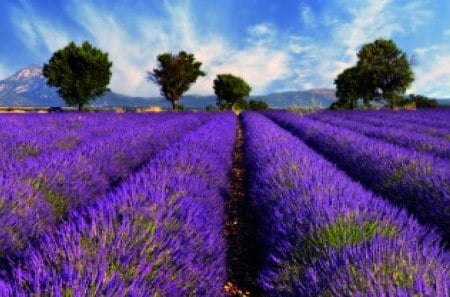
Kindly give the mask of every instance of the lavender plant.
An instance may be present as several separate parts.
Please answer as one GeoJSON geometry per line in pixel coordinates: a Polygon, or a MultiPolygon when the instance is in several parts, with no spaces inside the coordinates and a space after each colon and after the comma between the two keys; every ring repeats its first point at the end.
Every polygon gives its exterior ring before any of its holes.
{"type": "Polygon", "coordinates": [[[177,140],[185,133],[198,127],[207,117],[187,114],[179,117],[169,116],[158,124],[151,121],[151,125],[147,125],[140,127],[129,127],[129,132],[109,135],[109,137],[90,141],[70,151],[62,151],[44,155],[36,159],[31,159],[12,170],[0,172],[0,179],[3,180],[5,195],[0,195],[0,205],[4,205],[0,210],[0,219],[10,223],[0,226],[0,259],[12,254],[24,248],[29,241],[34,239],[44,232],[48,232],[54,228],[55,222],[61,221],[71,209],[75,209],[100,197],[113,189],[123,179],[150,159],[158,152],[177,140]]]}
{"type": "Polygon", "coordinates": [[[386,284],[379,290],[380,294],[401,291],[411,295],[431,292],[439,296],[447,296],[443,292],[448,294],[448,288],[450,261],[439,245],[440,238],[436,233],[421,226],[404,212],[367,191],[292,135],[261,115],[253,113],[243,113],[243,122],[245,137],[245,157],[249,174],[249,204],[246,210],[252,213],[256,231],[250,241],[256,242],[249,254],[253,256],[253,278],[262,296],[323,296],[351,296],[370,291],[373,284],[386,284]],[[353,264],[357,272],[341,269],[341,287],[334,286],[335,266],[342,266],[342,261],[353,264]],[[396,258],[398,250],[409,250],[408,261],[404,261],[400,254],[397,262],[391,264],[391,258],[396,258]],[[372,273],[376,265],[385,265],[385,273],[372,273]],[[356,251],[351,258],[348,254],[349,250],[356,251]],[[436,273],[432,283],[427,281],[436,273]],[[354,282],[368,285],[354,286],[354,282]],[[337,289],[330,292],[329,287],[337,289]],[[403,276],[408,281],[401,281],[403,276]],[[368,261],[372,257],[377,260],[368,261]]]}
{"type": "Polygon", "coordinates": [[[55,232],[46,233],[37,244],[27,249],[23,254],[19,263],[12,263],[13,268],[9,284],[17,296],[41,295],[64,296],[110,295],[125,296],[223,296],[222,287],[226,279],[225,259],[226,247],[222,232],[224,223],[224,193],[228,192],[229,184],[227,174],[231,167],[231,159],[236,121],[235,115],[229,113],[216,116],[209,122],[159,154],[139,171],[131,176],[115,191],[98,200],[92,205],[71,213],[67,222],[62,224],[55,232]]]}
{"type": "MultiPolygon", "coordinates": [[[[353,121],[354,122],[369,124],[376,127],[388,128],[389,127],[393,128],[394,127],[400,131],[405,131],[418,133],[437,137],[450,140],[450,129],[441,127],[432,127],[411,121],[403,121],[393,118],[392,114],[397,112],[384,112],[380,115],[379,111],[354,111],[350,112],[346,111],[322,111],[317,113],[313,113],[307,116],[313,119],[332,118],[340,118],[353,121]]],[[[442,110],[438,110],[433,113],[426,115],[431,118],[434,118],[442,113],[442,110]]]]}
{"type": "Polygon", "coordinates": [[[341,129],[287,112],[273,112],[266,115],[300,138],[343,170],[350,176],[375,192],[398,206],[406,209],[417,218],[421,223],[438,228],[446,242],[450,242],[450,167],[447,161],[428,155],[409,150],[377,140],[346,130],[341,129]]]}
{"type": "Polygon", "coordinates": [[[420,152],[433,154],[437,157],[446,159],[450,159],[450,141],[437,137],[435,137],[418,133],[416,131],[412,132],[406,131],[401,127],[395,127],[379,126],[375,127],[369,124],[364,124],[364,118],[357,118],[357,121],[352,121],[346,120],[338,116],[325,117],[321,116],[315,118],[322,122],[363,134],[366,136],[384,141],[420,152]]]}

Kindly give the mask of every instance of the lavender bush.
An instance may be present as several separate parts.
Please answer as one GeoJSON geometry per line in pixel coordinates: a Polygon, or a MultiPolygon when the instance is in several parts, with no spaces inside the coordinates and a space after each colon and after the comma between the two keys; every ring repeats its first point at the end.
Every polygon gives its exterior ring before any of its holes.
{"type": "MultiPolygon", "coordinates": [[[[387,112],[380,113],[379,111],[322,111],[317,113],[313,113],[307,116],[313,119],[330,118],[340,118],[356,122],[368,124],[376,127],[389,128],[395,128],[400,131],[405,131],[418,133],[442,138],[450,141],[450,128],[438,127],[431,127],[420,123],[416,123],[414,120],[410,121],[403,121],[393,118],[396,112],[387,113],[387,112]]],[[[443,113],[440,109],[432,113],[430,112],[427,116],[432,119],[443,113]]],[[[412,115],[410,112],[406,114],[412,115]]],[[[427,121],[431,123],[431,120],[427,121]]]]}
{"type": "Polygon", "coordinates": [[[112,189],[124,178],[153,157],[156,153],[170,145],[187,132],[196,128],[209,117],[202,115],[187,114],[182,116],[176,117],[169,115],[160,123],[150,122],[152,124],[136,127],[129,127],[129,132],[112,134],[107,138],[102,138],[90,141],[70,151],[62,151],[46,154],[36,159],[30,159],[19,166],[14,166],[15,170],[7,170],[0,172],[0,180],[4,186],[3,190],[5,194],[0,196],[0,220],[9,223],[0,225],[0,259],[25,247],[28,241],[54,228],[55,222],[61,221],[71,209],[75,209],[100,197],[112,189]]]}
{"type": "Polygon", "coordinates": [[[447,161],[366,137],[360,134],[319,122],[288,112],[273,112],[266,115],[303,140],[309,145],[346,172],[350,176],[383,197],[387,198],[398,206],[403,207],[425,224],[437,227],[442,234],[446,242],[450,242],[450,167],[447,161]]]}
{"type": "Polygon", "coordinates": [[[245,137],[245,157],[249,174],[249,202],[248,211],[252,212],[256,231],[252,238],[255,250],[248,252],[253,255],[254,267],[253,276],[262,296],[355,296],[371,292],[373,286],[379,283],[378,296],[395,292],[404,292],[408,295],[430,293],[434,296],[444,296],[448,293],[450,261],[439,245],[439,235],[421,226],[404,212],[368,192],[289,133],[261,115],[253,113],[243,113],[243,122],[245,137]],[[339,286],[335,285],[336,269],[340,269],[339,286]],[[379,274],[376,265],[384,265],[379,274]],[[409,252],[403,258],[402,249],[409,252]],[[344,263],[351,263],[348,268],[344,263]]]}
{"type": "MultiPolygon", "coordinates": [[[[403,147],[415,150],[420,152],[433,154],[438,157],[446,159],[450,159],[450,141],[439,137],[436,137],[419,133],[416,131],[408,131],[398,124],[395,126],[374,126],[364,123],[366,117],[358,117],[353,120],[347,120],[339,116],[339,114],[335,114],[335,116],[320,114],[313,117],[322,122],[331,124],[335,126],[357,132],[369,137],[382,140],[403,147]]],[[[450,129],[448,133],[450,134],[450,129]]]]}
{"type": "Polygon", "coordinates": [[[187,135],[166,150],[161,152],[137,173],[131,176],[115,191],[82,210],[71,212],[69,219],[54,232],[45,234],[36,245],[28,248],[21,257],[22,261],[11,264],[13,268],[9,284],[17,296],[41,295],[64,296],[112,295],[121,296],[221,296],[226,277],[225,260],[226,249],[223,235],[224,221],[224,194],[228,191],[229,185],[227,174],[231,167],[231,157],[234,140],[236,118],[232,113],[219,115],[197,130],[187,135]]]}

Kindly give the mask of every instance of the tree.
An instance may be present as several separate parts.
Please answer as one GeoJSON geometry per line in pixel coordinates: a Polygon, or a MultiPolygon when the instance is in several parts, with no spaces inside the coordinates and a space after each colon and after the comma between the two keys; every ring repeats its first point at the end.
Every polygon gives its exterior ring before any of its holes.
{"type": "Polygon", "coordinates": [[[401,51],[392,40],[378,39],[371,43],[365,44],[357,54],[358,60],[355,66],[346,69],[338,75],[334,83],[336,84],[336,96],[338,99],[332,106],[332,108],[348,108],[352,109],[356,100],[362,98],[367,106],[372,99],[381,97],[388,101],[392,108],[401,101],[402,96],[414,80],[414,74],[411,67],[414,63],[414,59],[408,60],[406,53],[401,51]]]}
{"type": "Polygon", "coordinates": [[[338,75],[334,82],[336,86],[336,96],[338,99],[334,106],[336,107],[354,109],[354,106],[357,99],[363,96],[363,92],[358,78],[359,72],[358,74],[359,69],[355,66],[347,69],[338,75]]]}
{"type": "Polygon", "coordinates": [[[248,96],[251,91],[251,87],[245,82],[243,78],[235,76],[231,74],[219,74],[214,81],[214,90],[217,97],[217,106],[224,106],[228,109],[234,109],[235,105],[244,99],[244,97],[248,96]]]}
{"type": "Polygon", "coordinates": [[[414,80],[414,74],[411,67],[411,62],[407,57],[406,53],[400,50],[392,40],[378,39],[371,43],[364,45],[358,53],[358,61],[357,66],[360,70],[360,78],[367,77],[372,83],[372,93],[379,92],[390,104],[393,109],[396,103],[396,99],[401,97],[414,80]]]}
{"type": "Polygon", "coordinates": [[[257,111],[266,110],[270,107],[268,105],[265,101],[259,100],[250,100],[248,103],[248,109],[251,110],[257,111]]]}
{"type": "Polygon", "coordinates": [[[154,68],[152,72],[147,72],[149,80],[161,86],[161,94],[172,103],[173,110],[178,110],[179,102],[180,98],[190,87],[196,81],[199,76],[204,76],[207,74],[200,69],[202,62],[196,61],[194,55],[181,51],[180,51],[178,55],[174,55],[171,53],[165,53],[158,55],[157,59],[159,64],[158,68],[154,68]]]}
{"type": "Polygon", "coordinates": [[[43,70],[43,74],[47,79],[48,86],[59,88],[58,93],[68,105],[78,105],[78,110],[82,110],[83,105],[87,104],[91,100],[103,95],[108,89],[107,87],[110,81],[112,75],[111,70],[112,63],[108,59],[108,54],[103,52],[97,48],[91,46],[90,42],[84,41],[81,46],[77,46],[74,42],[70,42],[67,46],[55,52],[47,64],[44,64],[43,70]]]}
{"type": "Polygon", "coordinates": [[[427,97],[422,95],[409,94],[409,96],[408,97],[404,99],[404,103],[414,102],[416,107],[419,108],[433,108],[438,106],[437,100],[432,98],[427,97]]]}

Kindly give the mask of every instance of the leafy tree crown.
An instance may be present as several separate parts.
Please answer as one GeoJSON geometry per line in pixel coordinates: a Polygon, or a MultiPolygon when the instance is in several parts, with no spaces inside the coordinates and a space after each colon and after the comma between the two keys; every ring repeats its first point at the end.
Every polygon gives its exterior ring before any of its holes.
{"type": "Polygon", "coordinates": [[[161,93],[165,98],[173,103],[175,108],[179,99],[200,76],[204,76],[207,74],[201,70],[202,63],[196,60],[193,54],[187,53],[181,50],[177,56],[171,53],[165,53],[158,55],[157,59],[158,63],[158,67],[154,68],[152,72],[147,72],[149,80],[161,86],[161,93]]]}
{"type": "Polygon", "coordinates": [[[350,68],[346,69],[338,75],[335,81],[337,101],[334,106],[340,107],[353,108],[353,104],[357,99],[362,98],[366,104],[371,100],[381,95],[394,107],[395,103],[414,81],[414,74],[411,67],[412,62],[408,59],[406,54],[398,48],[393,40],[378,39],[371,43],[365,44],[357,54],[358,60],[356,65],[350,68]]]}
{"type": "Polygon", "coordinates": [[[43,70],[43,74],[47,79],[47,85],[58,88],[58,93],[65,101],[69,105],[78,105],[80,109],[91,100],[103,95],[108,89],[107,87],[110,81],[112,73],[111,72],[112,63],[108,59],[108,54],[103,52],[99,49],[94,47],[88,42],[84,41],[81,46],[77,46],[74,42],[70,42],[67,46],[55,52],[50,59],[48,64],[44,64],[43,70]]]}
{"type": "Polygon", "coordinates": [[[217,104],[220,105],[224,103],[228,104],[229,106],[233,106],[237,101],[242,101],[244,97],[248,96],[251,91],[251,87],[247,84],[243,78],[229,74],[219,74],[214,81],[214,90],[217,97],[217,104]]]}

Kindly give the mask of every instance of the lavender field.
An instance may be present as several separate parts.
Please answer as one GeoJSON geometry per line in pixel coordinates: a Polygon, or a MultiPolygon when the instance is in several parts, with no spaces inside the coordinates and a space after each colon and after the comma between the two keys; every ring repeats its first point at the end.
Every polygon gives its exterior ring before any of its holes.
{"type": "Polygon", "coordinates": [[[450,109],[449,110],[320,112],[305,115],[284,111],[244,112],[237,116],[232,112],[127,113],[1,114],[0,119],[0,296],[450,296],[450,109]]]}

